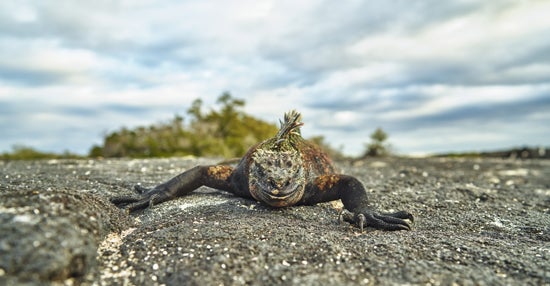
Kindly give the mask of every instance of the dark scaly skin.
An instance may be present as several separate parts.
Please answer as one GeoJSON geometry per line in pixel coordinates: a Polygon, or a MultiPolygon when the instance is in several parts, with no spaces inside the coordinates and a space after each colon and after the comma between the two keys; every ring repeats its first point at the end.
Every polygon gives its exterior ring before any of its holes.
{"type": "Polygon", "coordinates": [[[303,139],[300,134],[301,115],[294,110],[285,114],[285,119],[277,135],[250,148],[235,168],[224,165],[206,165],[194,167],[151,189],[135,186],[138,196],[117,197],[110,200],[115,204],[131,213],[190,193],[200,187],[205,186],[229,192],[241,197],[253,199],[274,207],[285,207],[295,205],[309,205],[341,199],[345,209],[340,215],[340,219],[356,224],[363,230],[363,226],[386,230],[411,230],[408,221],[413,221],[413,217],[409,212],[403,211],[392,213],[379,213],[369,207],[366,190],[360,181],[351,176],[337,174],[329,157],[315,145],[303,139]]]}

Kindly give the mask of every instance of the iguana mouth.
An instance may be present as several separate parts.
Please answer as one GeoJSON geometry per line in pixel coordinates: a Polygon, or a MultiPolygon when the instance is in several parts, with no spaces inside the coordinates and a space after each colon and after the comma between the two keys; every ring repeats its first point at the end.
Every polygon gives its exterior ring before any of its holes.
{"type": "Polygon", "coordinates": [[[277,199],[283,199],[287,198],[299,190],[299,184],[290,182],[284,183],[275,183],[271,180],[272,181],[264,181],[258,182],[261,191],[268,195],[269,197],[277,199]]]}
{"type": "Polygon", "coordinates": [[[271,206],[276,207],[283,207],[290,206],[296,204],[300,200],[303,195],[304,188],[299,188],[288,194],[284,195],[273,195],[262,191],[258,194],[252,196],[259,195],[255,198],[271,206]]]}
{"type": "Polygon", "coordinates": [[[285,196],[280,196],[268,194],[267,195],[270,199],[277,200],[285,200],[292,196],[294,194],[292,193],[290,194],[289,194],[285,196]]]}
{"type": "Polygon", "coordinates": [[[304,190],[304,186],[294,183],[280,189],[269,186],[263,182],[255,181],[251,186],[251,193],[254,198],[267,204],[276,207],[281,207],[293,205],[299,201],[303,194],[304,190]]]}

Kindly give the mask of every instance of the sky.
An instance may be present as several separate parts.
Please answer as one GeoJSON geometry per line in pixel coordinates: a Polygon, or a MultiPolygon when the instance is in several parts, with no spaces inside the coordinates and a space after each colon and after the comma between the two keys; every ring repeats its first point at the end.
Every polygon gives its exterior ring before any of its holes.
{"type": "Polygon", "coordinates": [[[175,114],[183,115],[195,99],[201,98],[205,108],[216,108],[216,100],[225,90],[246,102],[244,112],[276,124],[286,110],[295,109],[303,113],[304,137],[322,135],[328,143],[349,155],[362,155],[372,132],[379,126],[389,134],[389,142],[396,153],[414,155],[430,153],[495,150],[521,146],[550,146],[550,1],[521,0],[469,1],[402,0],[340,1],[263,1],[253,0],[213,1],[129,0],[125,1],[5,0],[0,2],[0,152],[10,151],[14,145],[26,145],[42,151],[87,154],[93,144],[101,144],[105,134],[125,127],[145,126],[171,120],[175,114]]]}

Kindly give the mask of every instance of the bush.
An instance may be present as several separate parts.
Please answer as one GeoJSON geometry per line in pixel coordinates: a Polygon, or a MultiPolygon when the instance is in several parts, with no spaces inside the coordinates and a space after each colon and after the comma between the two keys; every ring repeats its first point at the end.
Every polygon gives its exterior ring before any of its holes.
{"type": "Polygon", "coordinates": [[[243,100],[234,98],[226,91],[218,98],[217,103],[221,106],[219,111],[211,109],[208,113],[203,113],[201,100],[197,98],[186,112],[190,122],[186,125],[184,116],[176,115],[170,122],[138,128],[131,130],[125,128],[109,134],[105,137],[103,146],[94,146],[89,153],[91,157],[162,157],[187,155],[213,157],[221,156],[226,158],[243,156],[251,145],[275,135],[278,129],[276,125],[261,120],[244,113],[241,108],[246,104],[243,100]]]}
{"type": "Polygon", "coordinates": [[[389,144],[385,143],[388,137],[387,133],[379,127],[370,135],[371,141],[367,146],[367,149],[364,156],[374,156],[372,157],[381,156],[387,156],[391,154],[390,150],[391,148],[389,144]]]}
{"type": "Polygon", "coordinates": [[[66,151],[62,154],[51,153],[39,151],[31,147],[26,146],[22,145],[14,145],[11,152],[4,153],[0,155],[0,159],[5,160],[24,160],[47,159],[61,159],[80,158],[80,156],[70,153],[66,151]]]}

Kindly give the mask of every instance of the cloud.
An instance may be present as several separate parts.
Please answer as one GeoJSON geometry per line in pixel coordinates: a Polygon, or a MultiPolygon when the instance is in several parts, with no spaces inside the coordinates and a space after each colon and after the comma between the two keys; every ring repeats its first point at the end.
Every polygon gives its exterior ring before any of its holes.
{"type": "Polygon", "coordinates": [[[50,40],[40,40],[0,39],[0,53],[3,55],[0,60],[2,79],[9,82],[15,82],[24,85],[48,85],[52,83],[79,82],[85,82],[89,75],[101,66],[101,60],[91,51],[80,49],[71,49],[62,47],[54,41],[50,40]]]}
{"type": "Polygon", "coordinates": [[[545,125],[550,81],[550,38],[550,19],[546,15],[550,5],[548,1],[426,1],[262,1],[242,0],[237,2],[148,0],[132,1],[44,1],[35,2],[0,2],[0,105],[0,130],[6,135],[0,142],[0,151],[15,143],[28,142],[40,148],[86,150],[92,137],[97,142],[105,130],[143,125],[169,119],[176,113],[183,113],[195,98],[202,98],[206,106],[212,106],[220,92],[227,90],[247,101],[246,111],[273,123],[288,109],[298,109],[303,112],[306,122],[304,135],[323,135],[336,146],[345,145],[345,152],[359,154],[370,133],[378,126],[388,130],[396,148],[404,152],[422,152],[474,148],[477,138],[480,144],[515,144],[520,140],[527,142],[548,142],[550,131],[545,125]]]}

